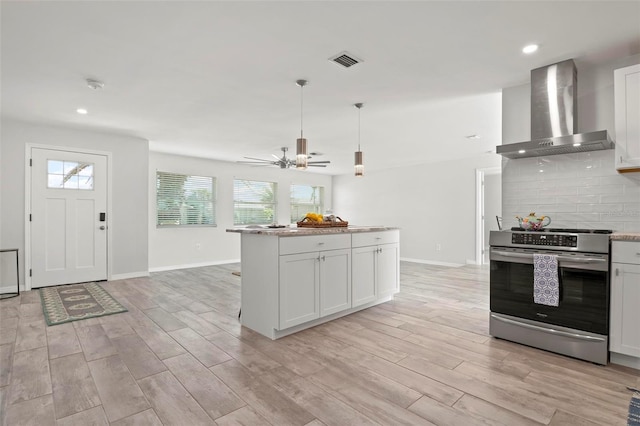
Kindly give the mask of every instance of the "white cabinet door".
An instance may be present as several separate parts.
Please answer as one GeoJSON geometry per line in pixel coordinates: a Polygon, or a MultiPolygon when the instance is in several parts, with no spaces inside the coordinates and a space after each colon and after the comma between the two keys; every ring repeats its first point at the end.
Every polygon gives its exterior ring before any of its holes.
{"type": "Polygon", "coordinates": [[[319,318],[319,254],[317,252],[280,256],[279,265],[280,274],[279,283],[279,325],[281,330],[315,319],[319,318]]]}
{"type": "Polygon", "coordinates": [[[352,251],[352,306],[356,307],[376,300],[376,264],[377,246],[370,246],[366,247],[354,248],[352,251]]]}
{"type": "Polygon", "coordinates": [[[634,264],[612,263],[611,302],[610,345],[610,351],[640,358],[640,310],[638,306],[640,302],[640,264],[634,264]]]}
{"type": "Polygon", "coordinates": [[[340,250],[325,251],[319,252],[320,258],[320,317],[324,316],[351,308],[351,249],[340,250]]]}
{"type": "Polygon", "coordinates": [[[622,172],[629,171],[640,171],[640,64],[614,70],[615,114],[616,144],[615,148],[616,160],[616,169],[622,172]]]}
{"type": "Polygon", "coordinates": [[[398,263],[399,249],[399,244],[386,244],[379,246],[377,254],[377,298],[380,299],[385,298],[394,294],[398,291],[399,277],[398,263]]]}

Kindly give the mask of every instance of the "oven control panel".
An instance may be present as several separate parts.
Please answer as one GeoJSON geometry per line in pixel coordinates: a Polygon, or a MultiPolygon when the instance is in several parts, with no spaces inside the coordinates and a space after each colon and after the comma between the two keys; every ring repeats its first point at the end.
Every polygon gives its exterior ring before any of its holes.
{"type": "Polygon", "coordinates": [[[512,233],[512,243],[515,244],[534,245],[545,246],[570,247],[577,247],[578,235],[547,234],[527,233],[512,233]]]}

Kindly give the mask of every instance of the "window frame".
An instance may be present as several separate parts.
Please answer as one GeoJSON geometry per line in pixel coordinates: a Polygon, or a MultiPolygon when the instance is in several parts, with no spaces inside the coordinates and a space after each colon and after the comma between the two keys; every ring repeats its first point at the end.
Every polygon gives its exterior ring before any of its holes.
{"type": "Polygon", "coordinates": [[[290,192],[289,200],[290,210],[290,216],[291,224],[296,223],[304,218],[304,214],[311,212],[322,214],[324,214],[324,210],[325,187],[321,185],[303,184],[294,184],[292,183],[289,188],[290,192]],[[294,193],[294,187],[304,187],[311,188],[313,192],[314,190],[319,189],[320,204],[302,203],[294,203],[293,197],[294,193]],[[312,209],[308,209],[301,217],[297,217],[294,221],[293,215],[294,209],[294,205],[299,206],[304,206],[315,207],[312,209]]]}
{"type": "MultiPolygon", "coordinates": [[[[244,227],[254,225],[269,225],[277,222],[278,212],[278,183],[270,181],[252,179],[234,178],[233,183],[233,227],[244,227]],[[237,222],[238,212],[238,204],[249,205],[258,205],[267,206],[271,205],[273,210],[271,221],[263,222],[239,223],[237,222]],[[239,194],[235,187],[237,182],[268,184],[270,185],[270,189],[272,193],[272,202],[262,200],[258,201],[247,199],[238,199],[237,197],[239,194]]],[[[255,196],[258,194],[252,194],[255,196]]]]}
{"type": "MultiPolygon", "coordinates": [[[[156,208],[155,216],[156,220],[156,229],[171,228],[185,228],[208,227],[217,227],[217,178],[213,176],[205,176],[164,171],[160,170],[156,170],[156,186],[155,190],[156,200],[155,204],[156,208]],[[161,199],[168,200],[172,198],[167,196],[161,197],[159,185],[160,185],[160,175],[166,175],[170,176],[174,179],[184,178],[183,186],[190,178],[195,179],[210,179],[210,200],[202,200],[202,208],[205,212],[208,206],[211,212],[211,223],[168,223],[162,224],[160,218],[160,205],[161,199]]],[[[197,185],[182,189],[182,196],[173,198],[173,201],[180,200],[183,202],[187,198],[186,191],[190,190],[195,191],[207,189],[197,185]]],[[[204,211],[202,214],[205,215],[204,211]]]]}

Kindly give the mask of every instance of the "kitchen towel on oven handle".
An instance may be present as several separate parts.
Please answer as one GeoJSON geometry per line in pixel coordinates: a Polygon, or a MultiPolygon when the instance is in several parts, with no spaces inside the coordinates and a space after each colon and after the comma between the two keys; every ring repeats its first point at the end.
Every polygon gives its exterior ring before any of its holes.
{"type": "Polygon", "coordinates": [[[549,254],[533,253],[534,275],[534,283],[533,290],[534,303],[551,306],[559,306],[559,292],[558,262],[557,255],[549,254]]]}

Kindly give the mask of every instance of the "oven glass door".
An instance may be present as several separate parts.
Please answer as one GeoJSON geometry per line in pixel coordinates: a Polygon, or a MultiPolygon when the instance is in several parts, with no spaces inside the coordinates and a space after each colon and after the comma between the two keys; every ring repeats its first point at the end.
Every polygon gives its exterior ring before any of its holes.
{"type": "Polygon", "coordinates": [[[558,257],[558,270],[560,301],[557,307],[534,303],[533,296],[534,268],[533,253],[550,253],[538,250],[492,247],[490,254],[490,311],[591,332],[608,336],[609,279],[607,255],[566,252],[554,252],[558,257]]]}

